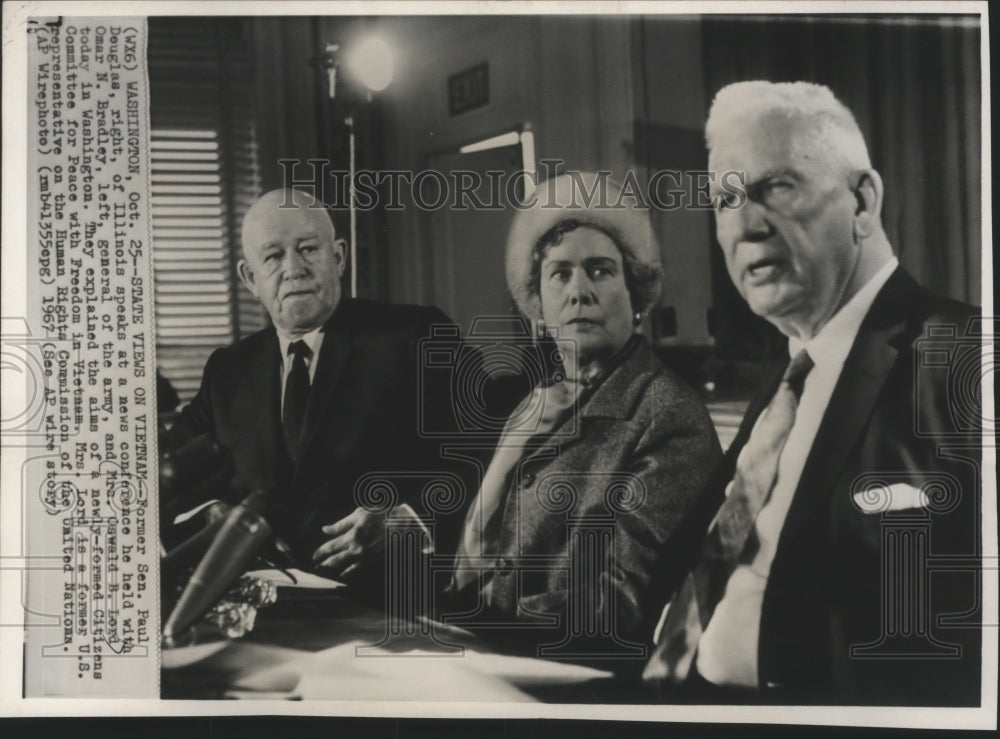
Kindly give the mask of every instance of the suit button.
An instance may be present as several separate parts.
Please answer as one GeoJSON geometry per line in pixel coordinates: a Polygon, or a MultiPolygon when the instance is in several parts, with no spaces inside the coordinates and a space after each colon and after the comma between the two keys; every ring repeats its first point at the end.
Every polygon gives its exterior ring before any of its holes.
{"type": "Polygon", "coordinates": [[[530,487],[533,483],[535,479],[535,474],[531,472],[526,472],[522,475],[521,482],[521,486],[524,488],[530,487]]]}

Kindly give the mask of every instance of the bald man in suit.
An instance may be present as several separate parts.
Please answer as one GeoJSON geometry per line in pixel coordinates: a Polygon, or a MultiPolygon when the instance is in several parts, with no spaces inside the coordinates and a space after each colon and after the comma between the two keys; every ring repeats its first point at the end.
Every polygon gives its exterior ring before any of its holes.
{"type": "MultiPolygon", "coordinates": [[[[358,580],[377,563],[384,543],[385,514],[357,504],[356,488],[366,475],[381,473],[394,480],[399,503],[419,507],[419,488],[425,481],[417,473],[441,468],[436,447],[420,438],[418,412],[434,413],[448,407],[449,399],[431,388],[419,386],[419,341],[430,336],[432,325],[451,323],[437,308],[395,305],[342,297],[340,283],[345,264],[345,243],[338,237],[323,205],[300,190],[276,190],[261,197],[246,214],[243,225],[243,257],[237,265],[241,280],[267,310],[273,325],[210,355],[197,396],[183,410],[164,441],[168,449],[207,432],[233,459],[236,481],[232,504],[249,489],[265,489],[275,503],[277,532],[290,548],[297,566],[339,579],[358,580]]],[[[382,587],[380,576],[372,586],[382,587]]]]}

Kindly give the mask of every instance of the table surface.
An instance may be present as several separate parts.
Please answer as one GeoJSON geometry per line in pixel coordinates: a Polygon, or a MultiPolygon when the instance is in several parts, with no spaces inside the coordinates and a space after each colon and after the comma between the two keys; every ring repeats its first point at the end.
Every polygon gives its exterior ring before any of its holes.
{"type": "Polygon", "coordinates": [[[469,632],[426,619],[414,622],[390,622],[382,611],[351,600],[333,583],[307,577],[298,587],[279,586],[277,603],[260,609],[253,630],[240,639],[213,638],[193,646],[162,650],[162,698],[195,699],[246,698],[305,700],[381,700],[490,702],[620,702],[621,690],[611,672],[581,665],[495,653],[469,632]]]}

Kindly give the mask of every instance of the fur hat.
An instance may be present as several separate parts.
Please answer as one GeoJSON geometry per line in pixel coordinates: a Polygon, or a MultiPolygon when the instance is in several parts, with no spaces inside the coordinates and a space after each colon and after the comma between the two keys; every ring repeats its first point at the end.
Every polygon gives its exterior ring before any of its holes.
{"type": "Polygon", "coordinates": [[[538,285],[532,283],[532,269],[536,245],[543,235],[562,222],[570,220],[597,227],[613,235],[619,247],[626,252],[622,254],[625,269],[634,272],[627,263],[629,259],[642,267],[641,274],[631,274],[630,293],[634,310],[644,314],[658,299],[662,280],[662,270],[659,247],[649,219],[648,209],[638,198],[628,193],[622,194],[622,186],[608,177],[589,172],[575,172],[557,176],[539,184],[531,207],[517,212],[509,232],[506,247],[506,276],[508,287],[521,313],[531,319],[537,319],[541,314],[538,285]]]}

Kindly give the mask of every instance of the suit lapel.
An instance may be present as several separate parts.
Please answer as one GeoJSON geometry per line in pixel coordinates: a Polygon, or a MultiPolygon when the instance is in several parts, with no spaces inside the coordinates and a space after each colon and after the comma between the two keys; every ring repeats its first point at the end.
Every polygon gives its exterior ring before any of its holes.
{"type": "Polygon", "coordinates": [[[302,458],[299,465],[300,471],[315,439],[317,430],[330,411],[329,406],[334,395],[337,385],[353,349],[353,336],[349,334],[332,332],[324,336],[320,351],[305,418],[302,441],[302,458]]]}
{"type": "Polygon", "coordinates": [[[264,351],[249,354],[246,360],[248,365],[242,375],[249,381],[246,398],[263,398],[265,403],[244,402],[236,406],[246,413],[239,428],[253,429],[254,441],[262,459],[269,460],[271,468],[277,477],[284,454],[285,444],[281,429],[281,379],[280,375],[281,361],[279,345],[276,334],[273,330],[267,339],[264,351]],[[263,424],[260,417],[261,412],[265,416],[263,424]]]}
{"type": "Polygon", "coordinates": [[[906,306],[920,305],[913,296],[919,289],[903,271],[897,270],[877,297],[859,331],[833,392],[804,467],[781,537],[781,543],[791,539],[802,526],[815,506],[828,498],[829,492],[858,442],[864,426],[870,417],[881,390],[899,355],[893,341],[906,329],[906,306]]]}

